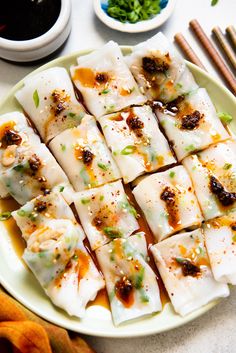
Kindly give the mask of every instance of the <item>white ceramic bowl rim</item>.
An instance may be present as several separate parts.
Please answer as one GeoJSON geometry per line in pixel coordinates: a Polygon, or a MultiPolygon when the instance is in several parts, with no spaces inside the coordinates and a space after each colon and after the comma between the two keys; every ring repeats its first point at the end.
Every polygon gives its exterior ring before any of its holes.
{"type": "Polygon", "coordinates": [[[5,39],[0,37],[0,48],[6,49],[14,51],[24,51],[37,49],[46,45],[54,40],[61,32],[66,26],[69,20],[71,11],[71,0],[61,0],[61,9],[58,17],[56,21],[52,27],[48,31],[42,35],[33,39],[27,40],[17,41],[5,39]]]}
{"type": "Polygon", "coordinates": [[[124,32],[135,33],[147,31],[151,30],[160,26],[167,20],[172,13],[176,4],[176,0],[168,0],[166,7],[162,9],[160,13],[156,15],[152,18],[148,20],[140,21],[136,23],[123,23],[116,19],[111,17],[102,9],[101,4],[101,0],[94,0],[94,9],[96,14],[101,21],[111,28],[117,30],[124,32]]]}

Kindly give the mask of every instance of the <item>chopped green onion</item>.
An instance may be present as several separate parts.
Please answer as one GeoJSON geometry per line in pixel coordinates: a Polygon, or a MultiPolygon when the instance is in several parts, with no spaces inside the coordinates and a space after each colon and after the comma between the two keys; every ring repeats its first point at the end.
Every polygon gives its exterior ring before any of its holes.
{"type": "Polygon", "coordinates": [[[90,199],[87,199],[83,198],[82,200],[81,198],[81,203],[84,205],[88,204],[90,201],[90,199]]]}
{"type": "Polygon", "coordinates": [[[121,152],[122,155],[128,155],[134,153],[136,149],[136,147],[132,145],[129,145],[125,147],[121,152]]]}
{"type": "Polygon", "coordinates": [[[13,170],[14,170],[18,172],[25,170],[24,169],[24,165],[20,164],[19,164],[15,166],[14,165],[13,170]]]}
{"type": "Polygon", "coordinates": [[[180,83],[177,83],[176,85],[176,89],[180,89],[184,86],[180,83]]]}
{"type": "Polygon", "coordinates": [[[197,249],[200,255],[203,256],[205,255],[205,251],[204,250],[200,245],[197,249]]]}
{"type": "Polygon", "coordinates": [[[6,212],[1,213],[0,216],[0,221],[4,221],[9,219],[11,216],[11,212],[6,211],[6,212]]]}
{"type": "Polygon", "coordinates": [[[105,200],[104,199],[104,195],[101,195],[99,199],[101,201],[105,200]]]}
{"type": "Polygon", "coordinates": [[[109,169],[109,165],[106,165],[102,163],[98,162],[97,164],[99,168],[103,169],[101,170],[107,171],[109,169]]]}
{"type": "Polygon", "coordinates": [[[38,216],[38,214],[34,212],[33,212],[29,214],[28,217],[30,220],[34,222],[37,218],[38,216]]]}
{"type": "Polygon", "coordinates": [[[175,174],[175,172],[171,171],[169,174],[170,178],[174,178],[175,174]]]}
{"type": "Polygon", "coordinates": [[[66,145],[64,144],[60,144],[62,152],[63,150],[63,153],[66,149],[66,145]]]}
{"type": "Polygon", "coordinates": [[[137,212],[133,206],[127,201],[123,202],[121,202],[120,206],[122,209],[126,210],[136,218],[137,218],[138,215],[137,212]]]}
{"type": "Polygon", "coordinates": [[[36,108],[38,108],[39,104],[39,97],[38,92],[36,89],[33,94],[33,98],[34,102],[36,108]]]}
{"type": "Polygon", "coordinates": [[[175,258],[176,262],[177,262],[181,264],[186,261],[186,259],[177,257],[175,258]]]}
{"type": "Polygon", "coordinates": [[[123,23],[127,22],[134,23],[139,21],[148,20],[161,12],[160,0],[125,0],[127,1],[121,0],[108,0],[108,6],[107,11],[108,15],[118,20],[123,23]]]}
{"type": "Polygon", "coordinates": [[[114,108],[115,110],[115,106],[116,105],[112,104],[106,107],[105,108],[107,113],[109,113],[113,112],[114,108]]]}
{"type": "Polygon", "coordinates": [[[87,185],[90,183],[90,179],[88,174],[85,168],[82,168],[80,172],[80,175],[83,180],[84,184],[87,185]]]}
{"type": "Polygon", "coordinates": [[[143,289],[145,288],[141,288],[140,291],[140,297],[142,302],[144,303],[148,303],[149,302],[149,298],[145,290],[143,289]]]}
{"type": "Polygon", "coordinates": [[[17,215],[21,217],[25,217],[27,214],[27,212],[25,210],[21,209],[20,208],[17,212],[17,215]]]}
{"type": "Polygon", "coordinates": [[[106,235],[110,238],[113,239],[117,238],[121,238],[122,237],[122,233],[117,229],[113,227],[105,227],[104,229],[103,227],[103,231],[105,234],[106,235]]]}
{"type": "Polygon", "coordinates": [[[218,2],[220,0],[211,0],[211,6],[215,6],[218,2]]]}
{"type": "Polygon", "coordinates": [[[59,191],[59,192],[63,192],[65,187],[64,186],[60,186],[59,191]]]}
{"type": "Polygon", "coordinates": [[[107,94],[111,91],[108,89],[105,89],[99,93],[103,94],[107,94]]]}
{"type": "Polygon", "coordinates": [[[144,267],[142,267],[137,275],[136,277],[135,275],[134,283],[134,287],[137,289],[141,289],[142,287],[143,280],[144,278],[144,274],[145,270],[144,267]]]}
{"type": "Polygon", "coordinates": [[[220,112],[219,111],[218,116],[223,123],[228,124],[232,122],[233,118],[230,114],[224,112],[220,112]]]}
{"type": "Polygon", "coordinates": [[[191,152],[195,150],[195,146],[192,144],[190,145],[185,147],[185,151],[187,152],[191,152]]]}
{"type": "Polygon", "coordinates": [[[225,163],[223,167],[224,170],[227,170],[231,168],[232,166],[233,165],[229,163],[225,163]]]}

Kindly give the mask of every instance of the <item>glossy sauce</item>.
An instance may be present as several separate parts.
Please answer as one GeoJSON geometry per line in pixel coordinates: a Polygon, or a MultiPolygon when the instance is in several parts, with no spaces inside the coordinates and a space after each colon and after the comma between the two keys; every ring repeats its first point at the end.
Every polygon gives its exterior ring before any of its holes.
{"type": "Polygon", "coordinates": [[[107,85],[109,78],[107,74],[105,73],[97,73],[91,69],[89,68],[77,68],[74,73],[73,80],[75,81],[79,81],[84,87],[91,88],[103,88],[107,85]]]}
{"type": "Polygon", "coordinates": [[[14,130],[15,125],[16,125],[15,121],[9,121],[1,125],[0,132],[0,139],[1,141],[7,131],[12,130],[14,130]]]}
{"type": "Polygon", "coordinates": [[[119,92],[121,96],[129,96],[132,92],[132,90],[131,89],[127,89],[121,88],[120,92],[119,92]]]}
{"type": "Polygon", "coordinates": [[[86,156],[86,150],[84,150],[84,148],[79,145],[76,145],[74,148],[74,155],[76,159],[82,162],[83,162],[85,173],[87,173],[90,185],[93,186],[96,184],[96,175],[95,175],[92,162],[93,162],[94,155],[88,149],[88,152],[90,152],[90,160],[88,163],[88,158],[86,156]]]}
{"type": "MultiPolygon", "coordinates": [[[[110,305],[108,295],[106,290],[105,288],[101,290],[100,290],[94,300],[89,302],[87,306],[89,307],[94,305],[98,305],[110,310],[110,305]]],[[[91,256],[94,263],[97,268],[102,275],[103,278],[103,275],[98,262],[94,251],[92,251],[88,240],[89,239],[85,238],[84,243],[85,247],[89,254],[91,256]]]]}
{"type": "Polygon", "coordinates": [[[77,249],[75,253],[78,257],[79,272],[78,277],[78,281],[79,281],[84,278],[89,269],[89,261],[90,259],[88,255],[84,252],[79,249],[77,249]]]}
{"type": "Polygon", "coordinates": [[[100,290],[97,295],[95,299],[96,300],[91,301],[87,306],[88,307],[96,305],[101,306],[109,310],[111,310],[108,296],[106,289],[105,288],[101,290],[100,290]]]}
{"type": "Polygon", "coordinates": [[[119,301],[120,300],[121,301],[124,306],[124,307],[129,308],[134,304],[134,288],[131,282],[128,278],[124,277],[123,277],[118,281],[116,282],[115,287],[115,294],[119,301]]]}
{"type": "Polygon", "coordinates": [[[0,37],[2,37],[10,40],[14,40],[18,41],[25,40],[36,38],[47,32],[55,23],[57,21],[61,8],[61,0],[40,0],[42,1],[34,0],[8,0],[3,3],[1,7],[0,18],[0,37]]]}
{"type": "Polygon", "coordinates": [[[170,226],[171,227],[175,230],[177,230],[179,227],[181,223],[178,206],[177,199],[176,190],[172,189],[168,186],[166,186],[160,196],[161,200],[163,200],[165,203],[165,207],[167,211],[168,215],[168,222],[170,226]],[[163,196],[167,195],[166,196],[166,197],[163,196]]]}

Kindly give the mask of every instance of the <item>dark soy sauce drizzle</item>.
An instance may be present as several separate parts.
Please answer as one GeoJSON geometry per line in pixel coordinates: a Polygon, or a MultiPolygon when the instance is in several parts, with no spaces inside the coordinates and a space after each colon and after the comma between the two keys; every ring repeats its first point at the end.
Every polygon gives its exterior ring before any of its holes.
{"type": "Polygon", "coordinates": [[[1,0],[0,23],[0,36],[6,39],[19,41],[32,39],[40,36],[47,32],[55,23],[60,13],[61,7],[61,0],[7,0],[5,1],[1,0]]]}

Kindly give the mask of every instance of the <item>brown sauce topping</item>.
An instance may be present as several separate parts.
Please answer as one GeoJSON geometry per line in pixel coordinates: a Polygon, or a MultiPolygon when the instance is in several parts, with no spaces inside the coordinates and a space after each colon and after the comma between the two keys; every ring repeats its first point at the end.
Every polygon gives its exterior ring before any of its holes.
{"type": "Polygon", "coordinates": [[[104,222],[102,218],[98,216],[97,216],[93,219],[92,224],[92,225],[96,227],[96,229],[101,230],[103,228],[104,224],[104,222]]]}
{"type": "Polygon", "coordinates": [[[35,154],[34,154],[30,157],[29,162],[30,169],[34,172],[37,172],[40,168],[42,166],[40,158],[35,154]]]}
{"type": "Polygon", "coordinates": [[[105,73],[98,73],[97,75],[96,73],[95,79],[98,83],[102,84],[107,82],[108,80],[108,75],[105,73]]]}
{"type": "Polygon", "coordinates": [[[5,134],[8,130],[14,130],[15,125],[16,125],[15,121],[9,121],[5,123],[0,126],[0,139],[2,140],[5,134]]]}
{"type": "Polygon", "coordinates": [[[70,99],[70,96],[64,91],[66,90],[54,90],[52,94],[52,100],[54,104],[55,105],[51,106],[51,112],[56,116],[58,115],[67,108],[67,103],[70,99]]]}
{"type": "Polygon", "coordinates": [[[42,191],[44,196],[45,196],[49,194],[50,194],[51,191],[45,187],[44,186],[39,189],[42,191]]]}
{"type": "Polygon", "coordinates": [[[94,154],[88,149],[83,149],[82,154],[82,158],[83,162],[85,165],[89,165],[91,164],[94,157],[94,154]]]}
{"type": "Polygon", "coordinates": [[[115,287],[115,293],[117,297],[122,303],[126,308],[128,308],[132,306],[134,302],[134,289],[131,281],[125,276],[124,275],[121,279],[116,282],[115,287]]]}
{"type": "Polygon", "coordinates": [[[40,213],[46,210],[47,208],[47,203],[45,201],[37,200],[35,205],[34,210],[40,213]]]}
{"type": "Polygon", "coordinates": [[[181,128],[183,129],[190,130],[194,130],[194,129],[199,127],[199,123],[203,116],[199,111],[195,110],[192,114],[189,114],[182,117],[181,128]]]}
{"type": "Polygon", "coordinates": [[[168,217],[168,221],[170,226],[175,230],[179,223],[179,218],[178,207],[176,201],[176,192],[168,186],[166,186],[162,192],[160,196],[160,199],[164,201],[166,206],[167,211],[169,216],[168,217]]]}
{"type": "Polygon", "coordinates": [[[108,296],[106,289],[103,289],[99,291],[95,299],[92,301],[88,303],[88,307],[97,305],[100,306],[101,306],[109,310],[111,310],[108,296]]]}
{"type": "Polygon", "coordinates": [[[236,231],[236,223],[235,223],[231,225],[231,229],[234,231],[236,231]]]}
{"type": "MultiPolygon", "coordinates": [[[[185,100],[185,96],[183,95],[178,96],[176,99],[175,99],[168,103],[164,105],[164,109],[162,108],[163,111],[165,109],[174,114],[176,114],[180,112],[180,103],[181,103],[185,100]]],[[[162,104],[163,106],[163,103],[162,104]]]]}
{"type": "Polygon", "coordinates": [[[90,186],[96,185],[96,181],[97,177],[94,171],[92,163],[95,156],[89,149],[88,147],[82,147],[78,145],[76,147],[75,145],[74,152],[75,158],[82,161],[84,165],[85,172],[87,173],[89,180],[88,178],[90,186]]]}
{"type": "Polygon", "coordinates": [[[176,262],[181,266],[182,272],[184,276],[189,276],[196,277],[200,275],[201,273],[201,272],[200,268],[190,261],[191,260],[185,259],[180,259],[176,258],[176,262]]]}
{"type": "Polygon", "coordinates": [[[119,220],[119,215],[113,212],[112,213],[111,205],[106,204],[100,208],[93,219],[92,224],[98,231],[102,231],[106,236],[112,239],[121,237],[121,233],[120,232],[115,226],[110,226],[117,224],[118,218],[119,220]]]}
{"type": "Polygon", "coordinates": [[[75,148],[75,155],[76,159],[81,160],[87,167],[91,166],[94,156],[94,154],[87,148],[82,147],[78,146],[76,147],[75,148]]]}
{"type": "Polygon", "coordinates": [[[173,92],[174,85],[171,79],[167,77],[166,73],[170,66],[171,60],[168,54],[161,58],[155,57],[143,57],[142,62],[142,76],[145,78],[146,84],[145,90],[151,90],[151,94],[154,99],[158,99],[162,91],[162,86],[165,87],[163,89],[167,90],[170,95],[172,90],[173,92]]]}
{"type": "Polygon", "coordinates": [[[144,125],[144,124],[140,119],[140,118],[134,115],[130,114],[128,118],[126,120],[127,123],[130,128],[130,129],[134,130],[138,130],[143,129],[144,125]]]}
{"type": "Polygon", "coordinates": [[[164,190],[160,196],[161,200],[165,201],[168,204],[173,205],[175,202],[175,193],[170,189],[171,188],[167,186],[164,190]]]}
{"type": "Polygon", "coordinates": [[[163,73],[169,69],[169,64],[163,60],[158,58],[156,58],[144,57],[142,60],[142,66],[144,70],[148,73],[153,75],[159,73],[163,73]]]}
{"type": "Polygon", "coordinates": [[[1,141],[3,147],[6,147],[10,145],[20,145],[22,141],[22,139],[20,135],[16,132],[14,130],[8,129],[10,130],[6,130],[4,135],[1,141]]]}
{"type": "Polygon", "coordinates": [[[236,193],[234,192],[231,193],[225,190],[223,186],[219,181],[218,179],[213,176],[210,176],[210,189],[212,192],[212,193],[216,195],[220,203],[224,206],[229,206],[233,204],[236,200],[236,193]]]}
{"type": "Polygon", "coordinates": [[[97,73],[92,70],[93,69],[87,68],[77,68],[74,73],[73,80],[78,81],[85,87],[92,88],[102,88],[108,83],[109,79],[109,75],[106,73],[97,73]]]}

